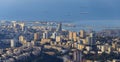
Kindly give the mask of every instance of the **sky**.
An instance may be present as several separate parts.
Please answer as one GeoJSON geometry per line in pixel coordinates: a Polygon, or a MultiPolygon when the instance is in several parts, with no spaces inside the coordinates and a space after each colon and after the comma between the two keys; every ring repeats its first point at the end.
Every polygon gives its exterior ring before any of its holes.
{"type": "Polygon", "coordinates": [[[120,20],[120,11],[119,13],[120,9],[120,0],[0,0],[0,20],[44,20],[51,21],[49,20],[53,21],[51,20],[58,21],[75,21],[96,20],[96,21],[101,20],[114,20],[112,21],[118,20],[116,21],[120,20]]]}

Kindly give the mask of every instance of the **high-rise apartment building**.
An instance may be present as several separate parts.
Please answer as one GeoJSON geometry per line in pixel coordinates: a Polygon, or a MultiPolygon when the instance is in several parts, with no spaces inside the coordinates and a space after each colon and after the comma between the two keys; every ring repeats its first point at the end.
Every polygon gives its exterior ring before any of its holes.
{"type": "Polygon", "coordinates": [[[60,42],[61,41],[61,37],[60,36],[56,36],[56,42],[60,42]]]}
{"type": "Polygon", "coordinates": [[[10,43],[11,47],[16,47],[16,41],[12,39],[11,39],[10,43]]]}
{"type": "Polygon", "coordinates": [[[43,34],[43,39],[48,39],[48,32],[46,30],[43,34]]]}
{"type": "Polygon", "coordinates": [[[85,31],[84,30],[80,30],[80,38],[84,38],[85,36],[85,31]]]}
{"type": "Polygon", "coordinates": [[[35,42],[37,40],[39,40],[40,36],[39,38],[39,33],[34,33],[34,38],[35,42]]]}
{"type": "Polygon", "coordinates": [[[58,26],[56,31],[61,32],[62,30],[62,23],[58,23],[58,26]]]}
{"type": "Polygon", "coordinates": [[[77,41],[77,32],[69,32],[69,40],[77,41]]]}

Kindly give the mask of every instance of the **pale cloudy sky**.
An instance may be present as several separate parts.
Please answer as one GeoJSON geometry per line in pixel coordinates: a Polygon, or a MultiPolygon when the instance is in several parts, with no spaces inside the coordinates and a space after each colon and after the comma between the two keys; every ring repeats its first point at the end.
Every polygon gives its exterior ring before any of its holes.
{"type": "Polygon", "coordinates": [[[0,0],[0,20],[5,20],[3,19],[8,20],[78,20],[76,21],[81,20],[119,20],[120,18],[120,0],[0,0]]]}

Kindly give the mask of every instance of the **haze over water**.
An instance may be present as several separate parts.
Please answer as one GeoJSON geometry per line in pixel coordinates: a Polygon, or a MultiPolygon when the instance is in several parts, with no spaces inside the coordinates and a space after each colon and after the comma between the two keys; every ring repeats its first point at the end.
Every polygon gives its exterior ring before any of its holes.
{"type": "Polygon", "coordinates": [[[15,20],[19,21],[23,20],[27,21],[32,20],[37,21],[52,21],[67,22],[74,23],[80,25],[78,24],[101,26],[120,26],[119,24],[120,22],[120,4],[120,0],[0,0],[0,20],[15,20]]]}

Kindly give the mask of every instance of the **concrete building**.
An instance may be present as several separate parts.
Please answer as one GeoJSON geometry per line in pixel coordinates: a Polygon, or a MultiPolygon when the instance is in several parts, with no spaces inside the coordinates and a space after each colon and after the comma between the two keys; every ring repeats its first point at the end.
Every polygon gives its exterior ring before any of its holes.
{"type": "Polygon", "coordinates": [[[82,55],[81,51],[77,50],[75,52],[74,50],[73,57],[73,61],[76,62],[82,62],[82,55]]]}
{"type": "Polygon", "coordinates": [[[34,41],[35,41],[39,40],[40,36],[39,37],[39,33],[34,33],[34,41]]]}
{"type": "Polygon", "coordinates": [[[69,40],[77,41],[77,32],[71,32],[70,30],[69,35],[69,40]]]}
{"type": "Polygon", "coordinates": [[[80,38],[84,38],[85,36],[85,31],[84,30],[80,30],[80,38]]]}
{"type": "Polygon", "coordinates": [[[22,36],[19,36],[19,41],[22,42],[25,40],[24,36],[20,35],[22,36]]]}
{"type": "Polygon", "coordinates": [[[72,40],[73,36],[73,34],[70,30],[69,35],[69,40],[72,40]]]}
{"type": "Polygon", "coordinates": [[[56,36],[56,42],[58,42],[62,41],[60,36],[56,36]]]}
{"type": "Polygon", "coordinates": [[[90,40],[89,44],[91,45],[95,45],[96,44],[95,37],[95,32],[92,32],[89,34],[90,40]]]}
{"type": "Polygon", "coordinates": [[[52,38],[55,39],[56,39],[57,33],[55,32],[53,33],[52,34],[52,38]]]}
{"type": "Polygon", "coordinates": [[[48,32],[46,30],[43,34],[43,39],[48,39],[48,32]]]}
{"type": "Polygon", "coordinates": [[[77,41],[77,32],[73,32],[73,40],[76,41],[77,41]]]}
{"type": "Polygon", "coordinates": [[[11,47],[16,47],[17,43],[14,39],[11,39],[10,42],[11,47]]]}
{"type": "Polygon", "coordinates": [[[61,32],[62,30],[62,23],[58,23],[58,26],[56,31],[61,32]]]}

